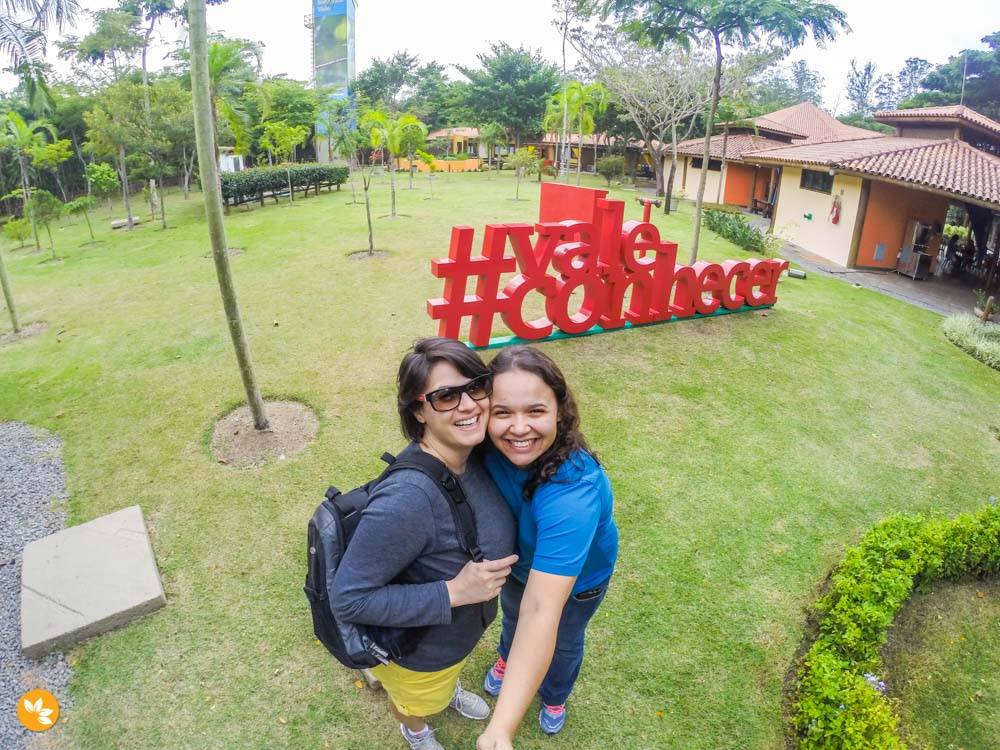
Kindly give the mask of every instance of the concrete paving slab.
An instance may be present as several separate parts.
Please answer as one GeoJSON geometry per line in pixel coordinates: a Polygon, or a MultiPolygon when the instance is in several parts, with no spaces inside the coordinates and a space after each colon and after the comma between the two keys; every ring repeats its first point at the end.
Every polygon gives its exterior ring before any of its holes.
{"type": "Polygon", "coordinates": [[[34,659],[51,650],[124,625],[165,605],[166,600],[140,506],[132,506],[84,524],[61,531],[28,544],[23,553],[21,589],[21,639],[23,652],[34,659]]]}

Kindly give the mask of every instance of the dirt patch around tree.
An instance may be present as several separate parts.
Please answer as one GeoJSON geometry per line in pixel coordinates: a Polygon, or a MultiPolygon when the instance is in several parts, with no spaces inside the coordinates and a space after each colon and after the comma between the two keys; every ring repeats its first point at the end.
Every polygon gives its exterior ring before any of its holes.
{"type": "Polygon", "coordinates": [[[270,425],[269,429],[261,431],[255,429],[249,407],[244,405],[227,414],[216,423],[211,440],[211,447],[214,458],[222,464],[239,468],[251,468],[260,466],[271,460],[285,460],[307,447],[315,439],[320,421],[312,409],[299,402],[284,400],[265,402],[267,415],[270,425]]]}
{"type": "Polygon", "coordinates": [[[45,332],[49,327],[47,323],[41,322],[36,322],[25,326],[17,333],[10,332],[0,336],[0,347],[15,343],[22,340],[45,332]]]}
{"type": "Polygon", "coordinates": [[[390,254],[386,251],[377,250],[371,253],[367,250],[358,251],[350,253],[347,257],[351,260],[373,260],[385,258],[390,254]]]}

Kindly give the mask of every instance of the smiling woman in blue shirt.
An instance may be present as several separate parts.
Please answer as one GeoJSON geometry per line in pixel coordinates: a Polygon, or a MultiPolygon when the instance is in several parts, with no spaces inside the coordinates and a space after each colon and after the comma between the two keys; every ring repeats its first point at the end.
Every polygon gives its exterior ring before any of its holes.
{"type": "Polygon", "coordinates": [[[566,704],[583,662],[585,629],[604,598],[617,557],[618,533],[612,514],[613,498],[609,479],[579,430],[579,412],[561,371],[551,359],[533,347],[517,346],[503,350],[490,365],[493,381],[486,466],[516,518],[518,560],[501,593],[502,629],[497,660],[483,681],[486,691],[499,697],[491,722],[477,743],[478,750],[509,750],[516,730],[536,692],[542,696],[541,730],[551,735],[561,730],[566,718],[566,704]]]}

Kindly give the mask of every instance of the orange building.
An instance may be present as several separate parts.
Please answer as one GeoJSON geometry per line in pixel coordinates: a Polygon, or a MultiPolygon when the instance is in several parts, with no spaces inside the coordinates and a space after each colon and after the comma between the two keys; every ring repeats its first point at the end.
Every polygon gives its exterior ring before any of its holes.
{"type": "Polygon", "coordinates": [[[997,226],[1000,222],[1000,145],[1000,124],[962,105],[876,113],[876,120],[897,127],[894,135],[867,132],[864,138],[798,143],[741,153],[741,161],[776,174],[771,228],[782,237],[843,267],[897,270],[919,279],[933,272],[938,264],[943,227],[950,204],[962,205],[968,216],[978,261],[990,260],[994,270],[1000,255],[997,226]]]}

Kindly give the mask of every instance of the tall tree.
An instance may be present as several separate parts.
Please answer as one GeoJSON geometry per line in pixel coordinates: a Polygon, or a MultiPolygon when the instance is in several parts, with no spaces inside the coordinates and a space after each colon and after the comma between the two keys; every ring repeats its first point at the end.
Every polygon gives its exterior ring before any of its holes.
{"type": "Polygon", "coordinates": [[[466,107],[474,114],[476,122],[496,121],[512,133],[517,148],[526,135],[541,132],[547,101],[559,88],[559,74],[555,66],[543,59],[539,51],[532,51],[522,47],[514,48],[505,43],[490,44],[490,53],[477,56],[483,69],[456,66],[469,81],[468,85],[460,89],[466,107]]]}
{"type": "Polygon", "coordinates": [[[264,126],[264,134],[261,140],[261,145],[274,155],[279,163],[285,163],[286,169],[287,184],[289,192],[290,203],[294,202],[294,191],[291,180],[290,165],[296,148],[306,142],[309,132],[308,128],[289,124],[284,122],[267,122],[264,126]]]}
{"type": "Polygon", "coordinates": [[[28,162],[28,158],[35,149],[48,143],[45,132],[55,139],[55,130],[49,123],[38,121],[27,122],[16,112],[8,112],[4,121],[5,131],[0,137],[0,143],[14,147],[16,151],[25,210],[31,223],[37,250],[42,250],[37,228],[37,218],[33,215],[32,186],[28,162]]]}
{"type": "Polygon", "coordinates": [[[488,170],[487,175],[489,178],[489,172],[492,168],[492,155],[496,145],[505,144],[507,139],[507,135],[503,126],[495,122],[489,122],[479,127],[477,139],[481,149],[485,149],[487,156],[487,166],[488,170]]]}
{"type": "Polygon", "coordinates": [[[391,58],[383,59],[375,58],[365,70],[358,74],[350,86],[355,95],[360,96],[371,108],[380,108],[391,113],[399,111],[401,100],[409,89],[419,81],[419,61],[418,57],[404,50],[395,53],[391,58]]]}
{"type": "Polygon", "coordinates": [[[851,68],[848,74],[847,89],[847,97],[852,106],[851,113],[860,115],[869,118],[876,108],[876,88],[878,84],[877,69],[873,62],[869,60],[859,67],[856,59],[851,59],[850,64],[851,68]]]}
{"type": "MultiPolygon", "coordinates": [[[[587,62],[594,75],[613,95],[616,103],[634,124],[655,174],[657,195],[671,194],[677,163],[677,143],[689,136],[696,123],[696,117],[706,110],[711,101],[713,68],[705,55],[687,51],[676,44],[665,44],[658,50],[640,44],[631,36],[611,27],[603,26],[594,34],[579,32],[574,37],[574,46],[587,62]],[[663,165],[668,152],[672,155],[669,176],[665,181],[663,165]]],[[[671,203],[666,200],[666,211],[671,203]]]]}
{"type": "Polygon", "coordinates": [[[127,153],[140,150],[152,136],[142,105],[141,86],[128,80],[123,80],[106,87],[94,108],[84,116],[88,126],[88,140],[84,148],[97,156],[106,157],[116,157],[128,230],[134,229],[135,221],[132,212],[127,153]]]}
{"type": "Polygon", "coordinates": [[[810,103],[820,107],[823,102],[823,76],[817,72],[810,69],[804,60],[799,60],[792,63],[790,67],[790,77],[793,90],[794,103],[810,103]]]}
{"type": "Polygon", "coordinates": [[[994,119],[1000,120],[1000,30],[981,38],[981,42],[987,46],[986,50],[967,49],[949,58],[947,62],[937,66],[924,77],[922,84],[925,91],[919,93],[908,102],[906,106],[928,106],[963,103],[973,109],[994,119]]]}
{"type": "Polygon", "coordinates": [[[35,108],[43,108],[47,98],[47,87],[44,79],[42,62],[45,52],[47,31],[54,28],[61,32],[65,25],[74,23],[79,12],[78,0],[1,0],[0,5],[0,53],[22,80],[29,103],[35,108]]]}
{"type": "Polygon", "coordinates": [[[920,92],[923,79],[930,72],[932,65],[926,59],[912,57],[907,59],[896,77],[898,88],[898,92],[901,99],[907,99],[915,96],[920,92]]]}
{"type": "MultiPolygon", "coordinates": [[[[789,47],[799,46],[811,34],[818,44],[834,38],[839,28],[848,29],[845,14],[831,3],[814,0],[650,0],[603,0],[604,13],[616,13],[633,33],[657,46],[673,40],[687,45],[695,40],[709,39],[714,48],[716,61],[711,104],[706,122],[713,123],[720,98],[723,61],[723,45],[745,46],[763,39],[789,47]]],[[[710,126],[706,131],[702,167],[696,201],[696,211],[690,262],[694,263],[697,257],[702,215],[702,206],[710,158],[710,141],[712,133],[710,126]]]]}
{"type": "Polygon", "coordinates": [[[263,399],[256,381],[252,360],[229,263],[216,154],[212,99],[209,80],[209,60],[205,0],[187,0],[191,56],[191,78],[199,167],[205,207],[217,276],[230,333],[254,425],[257,430],[267,430],[269,423],[263,399]]]}
{"type": "Polygon", "coordinates": [[[361,128],[370,134],[371,147],[386,149],[390,155],[391,217],[396,218],[396,199],[394,178],[397,159],[407,153],[413,142],[419,140],[420,146],[427,134],[426,126],[412,114],[393,116],[381,110],[369,112],[363,119],[361,128]]]}

